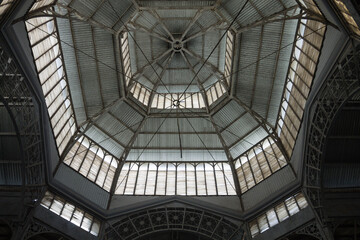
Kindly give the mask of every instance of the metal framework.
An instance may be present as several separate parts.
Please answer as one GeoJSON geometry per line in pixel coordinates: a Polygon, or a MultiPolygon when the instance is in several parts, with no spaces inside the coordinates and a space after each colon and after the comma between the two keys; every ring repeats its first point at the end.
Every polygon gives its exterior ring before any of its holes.
{"type": "MultiPolygon", "coordinates": [[[[66,137],[58,141],[63,162],[69,153],[76,161],[64,162],[88,178],[92,175],[91,181],[96,182],[97,176],[103,174],[97,157],[104,159],[105,153],[98,157],[98,152],[111,152],[104,149],[103,141],[113,141],[120,150],[118,154],[110,153],[118,159],[116,166],[111,172],[112,183],[107,182],[106,189],[110,194],[136,192],[135,186],[126,191],[128,176],[134,172],[139,175],[140,165],[145,166],[141,161],[138,165],[127,160],[132,149],[141,151],[139,158],[145,150],[179,150],[181,155],[186,150],[203,150],[210,154],[209,164],[224,174],[224,168],[217,165],[217,161],[212,155],[211,151],[224,149],[232,177],[224,182],[234,182],[234,189],[239,196],[280,169],[288,164],[299,128],[305,103],[315,69],[324,31],[316,29],[318,21],[324,22],[321,14],[311,0],[307,1],[304,6],[300,4],[286,8],[282,3],[283,9],[267,16],[251,0],[247,7],[255,10],[263,19],[243,26],[234,19],[231,24],[228,19],[231,11],[224,6],[218,4],[211,10],[204,8],[193,12],[190,17],[174,18],[166,15],[162,9],[144,8],[136,14],[141,5],[134,1],[127,4],[130,10],[127,15],[107,0],[103,1],[87,15],[81,8],[77,8],[77,0],[73,0],[67,4],[57,3],[56,7],[29,13],[28,30],[39,74],[56,58],[50,58],[50,63],[45,64],[48,53],[57,53],[59,60],[64,61],[61,51],[61,44],[75,48],[74,55],[79,81],[79,90],[81,96],[77,98],[77,106],[82,106],[85,120],[77,124],[77,114],[80,110],[74,108],[65,69],[59,66],[51,76],[61,69],[61,79],[52,82],[63,89],[43,87],[45,97],[52,95],[52,91],[59,90],[57,95],[66,107],[66,112],[70,117],[64,125],[57,125],[58,119],[53,124],[55,137],[66,137]],[[234,84],[230,81],[237,81],[234,70],[234,51],[241,51],[237,43],[244,33],[260,28],[260,44],[265,37],[265,25],[282,21],[281,40],[283,35],[286,20],[299,20],[292,53],[293,57],[289,69],[289,75],[279,112],[279,121],[274,127],[266,117],[254,110],[255,90],[258,81],[263,48],[261,44],[257,50],[251,100],[249,104],[242,101],[238,96],[233,94],[234,84]],[[99,43],[94,33],[98,26],[105,30],[115,37],[122,68],[113,68],[99,60],[101,53],[96,50],[99,43]],[[101,64],[107,66],[121,79],[117,87],[127,95],[106,105],[100,70],[101,64]],[[161,126],[146,133],[142,129],[148,120],[157,117],[165,120],[169,117],[177,118],[178,129],[176,133],[159,131],[161,126]],[[203,133],[191,125],[192,132],[180,132],[179,121],[180,116],[189,121],[189,118],[201,118],[211,123],[214,131],[203,133]],[[78,49],[81,45],[76,32],[77,21],[90,23],[92,54],[78,49]],[[111,111],[119,105],[119,101],[123,101],[142,117],[134,129],[123,120],[128,116],[120,117],[111,111]],[[229,102],[235,102],[245,112],[224,125],[215,117],[220,109],[227,107],[229,102]],[[70,29],[71,44],[61,39],[56,29],[50,30],[47,24],[57,18],[67,19],[70,29]],[[79,63],[84,60],[84,56],[93,59],[96,76],[90,81],[99,87],[92,97],[85,92],[90,90],[86,83],[90,77],[79,63]],[[186,70],[191,82],[170,84],[166,73],[172,69],[181,69],[180,65],[186,70]],[[150,144],[156,135],[163,136],[178,135],[179,146],[150,144]],[[96,11],[105,10],[104,3],[110,6],[113,24],[107,23],[96,17],[96,11]],[[111,131],[120,128],[114,124],[108,128],[109,116],[125,131],[129,130],[131,137],[126,140],[111,131]],[[195,147],[185,145],[183,139],[187,134],[196,134],[201,145],[195,147]],[[55,40],[56,44],[44,52],[37,53],[36,45],[49,39],[55,40]],[[178,35],[174,34],[171,23],[175,18],[187,23],[178,35]],[[239,136],[234,128],[251,119],[253,126],[239,136]],[[200,134],[215,135],[221,143],[217,145],[203,140],[200,134]],[[151,46],[139,45],[142,40],[141,36],[147,36],[151,46]],[[209,36],[216,34],[217,43],[208,44],[209,36]],[[81,139],[92,138],[91,144],[81,145],[81,139]],[[150,138],[148,142],[136,143],[137,138],[144,137],[150,138]],[[58,136],[65,126],[68,131],[66,136],[58,136]],[[190,42],[200,40],[199,45],[190,46],[190,42]],[[197,92],[187,91],[189,87],[197,88],[197,92]],[[47,19],[40,24],[36,22],[40,18],[47,19]],[[271,143],[264,144],[268,135],[271,143]],[[92,174],[93,167],[97,169],[97,174],[92,174]],[[262,137],[250,138],[258,133],[262,137]],[[123,191],[116,191],[123,184],[123,191]],[[33,37],[31,31],[38,31],[33,37]],[[307,89],[301,92],[305,83],[307,89]],[[193,48],[200,45],[200,50],[193,48]],[[201,113],[195,108],[202,108],[201,113]],[[310,60],[311,64],[303,63],[310,60]],[[120,23],[125,25],[119,28],[120,23]],[[210,58],[213,53],[216,57],[210,58]]],[[[278,52],[287,47],[279,43],[278,52]]],[[[275,73],[272,77],[272,90],[275,84],[275,73]]],[[[160,163],[154,163],[155,169],[163,165],[160,163]]],[[[189,183],[185,174],[185,187],[189,183]]],[[[149,195],[156,195],[156,191],[150,191],[149,195]]],[[[276,67],[280,58],[277,52],[276,67]]],[[[39,77],[42,83],[50,82],[39,77]]],[[[175,168],[182,165],[175,162],[175,168]]],[[[47,104],[52,105],[52,97],[47,104]]],[[[214,195],[220,195],[218,189],[214,195]]],[[[53,110],[49,109],[51,118],[53,110]]]]}
{"type": "Polygon", "coordinates": [[[315,101],[315,103],[312,107],[315,111],[311,121],[306,150],[304,170],[305,170],[304,189],[307,197],[316,214],[318,222],[321,223],[322,227],[327,226],[328,220],[323,210],[322,199],[321,176],[321,172],[323,164],[323,154],[325,141],[331,124],[340,108],[352,95],[354,93],[360,89],[360,75],[359,71],[360,67],[360,52],[359,48],[352,47],[347,54],[341,58],[330,75],[326,80],[315,101]]]}
{"type": "Polygon", "coordinates": [[[133,214],[113,223],[108,223],[108,226],[105,231],[105,239],[119,239],[123,240],[130,239],[138,239],[151,233],[172,230],[177,230],[193,232],[197,234],[202,235],[211,239],[233,239],[239,240],[248,239],[243,228],[245,226],[237,221],[235,222],[231,220],[204,210],[189,208],[174,208],[168,207],[164,208],[151,209],[133,214]]]}
{"type": "MultiPolygon", "coordinates": [[[[27,214],[33,207],[37,205],[37,201],[41,198],[45,188],[45,169],[43,150],[43,141],[41,136],[40,119],[39,120],[40,112],[37,100],[33,96],[32,90],[27,84],[25,79],[14,58],[1,47],[0,50],[0,69],[1,73],[0,94],[0,101],[7,110],[10,115],[14,125],[21,152],[21,157],[20,161],[9,161],[1,164],[5,170],[7,165],[11,169],[18,169],[17,173],[20,177],[20,182],[10,183],[11,186],[2,186],[2,190],[15,190],[21,192],[22,204],[18,221],[22,222],[26,220],[27,214]]],[[[10,170],[4,177],[8,174],[12,174],[10,170]]]]}

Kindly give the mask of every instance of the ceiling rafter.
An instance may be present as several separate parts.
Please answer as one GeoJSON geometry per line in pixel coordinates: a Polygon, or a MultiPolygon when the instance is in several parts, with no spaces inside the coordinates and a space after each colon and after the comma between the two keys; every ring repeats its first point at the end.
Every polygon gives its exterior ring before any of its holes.
{"type": "MultiPolygon", "coordinates": [[[[105,107],[104,98],[102,91],[101,79],[100,75],[100,71],[98,61],[95,61],[96,65],[97,78],[97,82],[99,86],[99,91],[101,99],[102,107],[103,108],[105,107]]],[[[92,44],[94,51],[94,55],[95,59],[98,59],[97,55],[96,46],[95,40],[94,29],[92,26],[90,26],[91,30],[91,36],[92,44]]]]}
{"type": "MultiPolygon", "coordinates": [[[[238,143],[244,139],[252,133],[258,128],[260,127],[260,124],[258,124],[256,125],[245,133],[244,135],[240,137],[236,136],[238,139],[232,143],[228,145],[230,146],[227,146],[231,149],[233,147],[238,143]]],[[[225,130],[228,132],[231,130],[225,130]]]]}
{"type": "MultiPolygon", "coordinates": [[[[259,69],[260,61],[257,61],[256,64],[254,77],[252,89],[252,93],[250,103],[250,108],[253,108],[253,104],[255,95],[255,92],[257,84],[259,69]]],[[[257,55],[257,59],[260,59],[261,55],[262,48],[263,44],[264,29],[264,25],[261,26],[261,31],[260,35],[258,51],[257,55]]]]}
{"type": "Polygon", "coordinates": [[[276,75],[278,67],[279,62],[280,52],[282,48],[282,43],[285,27],[285,19],[282,24],[281,31],[280,39],[279,44],[279,46],[277,50],[276,57],[276,61],[273,75],[271,79],[271,87],[267,103],[268,103],[267,110],[266,109],[265,119],[268,119],[269,112],[270,108],[270,104],[272,99],[272,94],[276,77],[276,75]]]}
{"type": "Polygon", "coordinates": [[[244,112],[234,119],[227,125],[225,127],[221,127],[221,128],[220,132],[223,133],[221,132],[226,131],[226,129],[230,127],[230,126],[236,122],[246,114],[248,113],[245,111],[244,112]]]}
{"type": "Polygon", "coordinates": [[[293,6],[277,12],[269,16],[262,18],[262,19],[249,24],[241,27],[236,30],[236,33],[242,33],[256,27],[264,25],[269,23],[287,20],[294,19],[299,19],[303,18],[303,14],[302,13],[294,15],[295,14],[288,16],[288,13],[292,11],[295,13],[296,13],[296,9],[300,8],[299,7],[298,5],[295,5],[293,6]]]}
{"type": "Polygon", "coordinates": [[[90,118],[89,117],[87,109],[86,100],[85,100],[86,98],[84,94],[83,81],[81,71],[79,66],[79,62],[78,51],[76,45],[73,28],[72,26],[73,24],[71,19],[70,18],[68,19],[69,21],[71,33],[71,38],[73,43],[74,49],[74,53],[77,65],[76,63],[76,65],[79,78],[79,83],[81,91],[81,95],[82,97],[83,103],[86,119],[90,118]]]}
{"type": "Polygon", "coordinates": [[[155,32],[154,31],[143,26],[135,22],[131,21],[128,24],[130,28],[136,28],[136,30],[140,30],[154,37],[169,43],[171,43],[173,42],[168,39],[155,32]]]}
{"type": "Polygon", "coordinates": [[[275,127],[271,124],[269,122],[256,112],[250,108],[237,97],[235,96],[230,97],[234,100],[250,114],[268,133],[269,129],[270,128],[273,132],[275,129],[275,127]]]}
{"type": "Polygon", "coordinates": [[[163,21],[163,20],[158,14],[156,11],[156,10],[153,9],[149,11],[158,21],[169,36],[172,40],[173,41],[175,41],[175,39],[171,32],[169,31],[167,27],[163,21]]]}
{"type": "Polygon", "coordinates": [[[52,13],[54,17],[67,18],[81,21],[89,24],[95,27],[99,27],[106,30],[107,31],[112,34],[113,34],[117,33],[111,28],[97,21],[87,17],[71,7],[69,7],[70,3],[69,5],[65,5],[58,2],[55,5],[66,10],[67,12],[67,14],[63,15],[56,12],[50,9],[49,11],[52,13]],[[71,16],[72,13],[74,17],[75,15],[75,18],[71,16]]]}
{"type": "Polygon", "coordinates": [[[124,82],[124,77],[125,79],[126,75],[124,72],[124,70],[122,60],[122,53],[120,49],[121,40],[120,39],[120,33],[113,36],[113,42],[115,50],[114,58],[115,62],[115,66],[117,78],[118,89],[119,93],[119,97],[123,97],[126,96],[126,86],[124,82]]]}
{"type": "Polygon", "coordinates": [[[297,174],[292,163],[291,161],[290,163],[290,157],[292,156],[288,156],[288,155],[282,142],[279,136],[275,133],[271,134],[270,135],[270,136],[274,141],[280,150],[285,159],[285,160],[290,167],[292,172],[293,173],[296,178],[297,176],[297,174]]]}
{"type": "MultiPolygon", "coordinates": [[[[205,63],[205,65],[207,65],[219,79],[224,79],[225,81],[225,77],[224,73],[220,72],[220,70],[218,68],[208,61],[205,62],[205,60],[200,56],[190,50],[186,49],[188,48],[183,48],[184,52],[185,52],[191,56],[199,60],[202,64],[205,63]]],[[[227,87],[227,84],[226,85],[227,87]]]]}
{"type": "Polygon", "coordinates": [[[194,75],[195,79],[196,77],[198,87],[200,91],[203,98],[203,100],[205,104],[207,113],[210,113],[210,109],[208,101],[206,94],[206,92],[201,82],[201,80],[186,56],[185,55],[183,51],[181,50],[180,52],[184,60],[187,64],[194,75]]]}
{"type": "Polygon", "coordinates": [[[188,25],[183,33],[180,38],[180,41],[182,41],[188,32],[191,28],[196,22],[200,17],[202,14],[204,10],[202,9],[201,9],[197,11],[195,15],[192,19],[190,23],[188,25]]]}
{"type": "MultiPolygon", "coordinates": [[[[125,27],[125,24],[127,23],[125,23],[121,20],[123,16],[124,16],[126,12],[130,11],[130,10],[132,6],[133,5],[129,5],[127,9],[125,10],[121,16],[120,17],[117,13],[118,17],[118,20],[113,24],[111,28],[113,29],[113,28],[121,22],[122,23],[124,24],[119,28],[120,29],[116,32],[119,34],[125,27]]],[[[132,19],[133,16],[132,14],[132,17],[128,18],[131,19],[132,19]]],[[[109,3],[111,4],[110,1],[109,3]]]]}
{"type": "Polygon", "coordinates": [[[244,210],[243,201],[242,203],[241,194],[241,190],[239,180],[237,176],[237,175],[233,159],[228,147],[227,147],[226,143],[219,130],[217,125],[216,125],[214,120],[212,116],[209,116],[209,119],[212,124],[221,143],[223,147],[225,153],[228,160],[228,162],[231,168],[233,179],[235,185],[235,189],[237,194],[239,198],[242,209],[243,210],[244,210]]]}
{"type": "Polygon", "coordinates": [[[151,65],[155,64],[167,55],[171,53],[172,51],[172,49],[168,49],[161,54],[150,62],[145,65],[139,69],[133,75],[130,80],[127,88],[127,92],[129,92],[129,91],[133,85],[135,81],[139,79],[144,73],[147,68],[153,66],[151,65]]]}
{"type": "MultiPolygon", "coordinates": [[[[220,26],[223,22],[224,24],[224,20],[220,20],[216,22],[205,28],[201,29],[202,30],[190,36],[188,36],[184,41],[183,39],[183,43],[185,43],[193,39],[203,35],[209,32],[210,31],[211,31],[218,26],[220,26]]],[[[224,27],[224,31],[226,28],[227,27],[224,27]]]]}
{"type": "Polygon", "coordinates": [[[101,126],[99,124],[95,123],[92,125],[97,128],[105,134],[112,140],[114,141],[122,147],[124,148],[127,147],[112,135],[114,134],[111,134],[101,126]]]}
{"type": "Polygon", "coordinates": [[[151,108],[153,99],[159,85],[161,83],[161,79],[164,75],[167,68],[173,57],[175,53],[176,52],[172,52],[172,53],[168,59],[167,58],[165,65],[161,68],[163,68],[161,74],[160,72],[159,78],[152,89],[149,99],[148,107],[147,112],[149,115],[151,108]]]}
{"type": "Polygon", "coordinates": [[[250,5],[251,5],[262,18],[264,18],[264,15],[258,7],[254,4],[253,0],[249,0],[250,5]]]}
{"type": "Polygon", "coordinates": [[[120,173],[127,157],[131,150],[133,145],[141,130],[148,118],[149,117],[145,116],[140,123],[135,132],[131,138],[129,142],[125,147],[123,152],[120,158],[119,159],[119,164],[115,172],[114,176],[110,190],[110,195],[108,204],[107,209],[109,209],[112,197],[115,193],[116,189],[116,187],[120,173]]]}

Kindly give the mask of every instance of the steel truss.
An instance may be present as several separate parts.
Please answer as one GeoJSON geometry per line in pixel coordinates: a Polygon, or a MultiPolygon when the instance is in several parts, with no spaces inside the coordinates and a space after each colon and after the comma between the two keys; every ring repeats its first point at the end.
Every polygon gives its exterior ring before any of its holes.
{"type": "Polygon", "coordinates": [[[3,186],[5,191],[17,189],[21,192],[22,204],[19,219],[15,221],[20,223],[20,226],[27,221],[28,214],[38,203],[38,199],[41,199],[46,186],[44,169],[43,146],[39,117],[40,113],[30,88],[27,84],[23,75],[14,59],[5,50],[0,47],[0,66],[1,76],[0,87],[0,100],[8,110],[16,130],[16,134],[18,139],[21,153],[21,161],[10,161],[5,164],[14,165],[19,165],[21,170],[17,174],[21,175],[21,183],[17,186],[3,186]]]}
{"type": "Polygon", "coordinates": [[[229,239],[238,240],[246,239],[245,232],[245,225],[236,223],[218,215],[198,209],[188,208],[160,208],[156,209],[152,209],[133,214],[111,224],[105,229],[105,239],[119,239],[123,240],[130,239],[138,239],[146,235],[157,232],[172,230],[178,230],[191,232],[205,236],[211,239],[229,239]]]}
{"type": "Polygon", "coordinates": [[[360,47],[350,49],[349,53],[340,60],[335,68],[323,85],[315,100],[315,105],[312,107],[315,111],[310,124],[308,138],[306,146],[304,172],[305,170],[304,191],[310,203],[319,222],[323,228],[327,226],[329,222],[323,209],[322,201],[321,172],[323,165],[323,156],[326,139],[329,129],[335,117],[342,106],[356,91],[360,90],[360,80],[359,76],[360,72],[360,47]]]}

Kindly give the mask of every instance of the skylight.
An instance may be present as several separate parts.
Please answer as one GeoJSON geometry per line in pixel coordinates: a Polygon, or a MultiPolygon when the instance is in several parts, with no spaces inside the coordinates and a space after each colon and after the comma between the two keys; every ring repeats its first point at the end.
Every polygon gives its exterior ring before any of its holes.
{"type": "Polygon", "coordinates": [[[347,23],[347,24],[351,31],[353,31],[356,35],[360,36],[360,29],[358,25],[355,21],[353,17],[351,15],[348,9],[345,4],[342,0],[333,0],[333,1],[336,5],[343,17],[347,23]]]}
{"type": "Polygon", "coordinates": [[[252,237],[254,237],[266,231],[294,215],[308,206],[308,204],[303,194],[299,192],[297,195],[291,196],[284,201],[269,209],[264,213],[257,217],[249,223],[250,230],[252,237]]]}
{"type": "Polygon", "coordinates": [[[312,0],[305,0],[301,9],[294,1],[287,11],[277,9],[269,22],[260,23],[255,19],[243,27],[236,23],[228,29],[230,16],[224,16],[228,3],[213,9],[186,9],[187,17],[182,16],[182,10],[147,9],[129,17],[125,25],[115,31],[99,20],[70,17],[73,6],[57,5],[50,10],[43,9],[46,16],[30,18],[26,23],[29,39],[60,157],[62,162],[111,194],[128,195],[166,195],[211,196],[243,194],[289,164],[314,76],[326,26],[318,21],[306,19],[305,7],[322,16],[312,0]],[[280,66],[281,61],[288,61],[291,56],[290,65],[280,66]],[[272,41],[265,47],[264,40],[271,37],[272,41]],[[56,13],[58,18],[47,16],[56,13]],[[195,158],[191,153],[195,152],[199,154],[195,158]],[[278,37],[273,40],[274,31],[278,37]]]}
{"type": "Polygon", "coordinates": [[[26,26],[28,33],[29,40],[31,45],[35,63],[48,110],[49,116],[59,153],[61,155],[71,137],[75,132],[76,127],[74,115],[71,103],[71,99],[68,87],[66,75],[63,66],[62,55],[59,42],[57,36],[58,34],[53,17],[41,17],[37,18],[33,18],[26,21],[26,26]]]}
{"type": "MultiPolygon", "coordinates": [[[[234,40],[234,36],[232,32],[228,31],[222,42],[218,55],[219,59],[216,66],[214,61],[209,61],[205,64],[204,56],[199,55],[199,49],[195,50],[193,44],[202,49],[205,45],[200,43],[202,35],[206,36],[207,33],[200,30],[195,30],[193,25],[196,21],[188,25],[182,36],[178,32],[169,38],[162,35],[163,31],[167,32],[172,31],[172,24],[169,31],[162,21],[172,17],[164,12],[157,13],[154,11],[144,11],[139,14],[136,19],[131,21],[125,31],[121,34],[120,45],[124,73],[125,85],[133,97],[145,106],[149,106],[155,109],[186,108],[204,108],[208,105],[211,105],[228,92],[230,84],[230,78],[234,40]],[[158,41],[163,41],[166,46],[163,53],[153,52],[144,59],[139,59],[138,47],[143,54],[143,47],[147,53],[147,45],[140,45],[138,42],[149,44],[158,41]],[[184,76],[172,76],[172,74],[182,74],[183,71],[184,76]],[[183,68],[189,68],[188,72],[184,72],[183,68]],[[150,24],[153,29],[149,29],[150,24]],[[147,21],[146,25],[144,19],[147,21]],[[200,66],[204,63],[203,67],[200,66]]],[[[210,41],[214,41],[214,35],[218,35],[222,32],[214,28],[213,32],[209,32],[208,37],[210,41]]],[[[219,18],[216,24],[222,23],[219,18]]],[[[217,18],[216,14],[213,15],[217,18]]]]}
{"type": "Polygon", "coordinates": [[[168,163],[160,162],[156,163],[142,162],[126,162],[120,173],[115,193],[122,195],[176,195],[197,196],[236,195],[235,187],[229,163],[225,162],[208,163],[200,162],[187,163],[175,162],[168,163]]]}
{"type": "Polygon", "coordinates": [[[64,199],[51,193],[47,191],[44,197],[41,202],[41,206],[45,208],[58,215],[64,219],[68,221],[93,235],[98,236],[100,229],[100,221],[93,217],[93,216],[72,204],[68,202],[64,199]]]}
{"type": "MultiPolygon", "coordinates": [[[[277,122],[277,133],[289,157],[291,156],[301,124],[306,102],[310,92],[320,54],[326,28],[326,25],[318,21],[313,20],[301,19],[299,25],[296,35],[296,40],[289,68],[285,86],[282,98],[280,110],[277,122]]],[[[306,7],[315,9],[319,11],[316,6],[312,1],[306,1],[306,7]]]]}
{"type": "Polygon", "coordinates": [[[116,169],[118,166],[118,160],[111,155],[100,147],[94,142],[88,138],[83,136],[77,140],[63,160],[64,163],[91,181],[95,183],[106,191],[110,191],[111,186],[115,173],[116,169]]]}

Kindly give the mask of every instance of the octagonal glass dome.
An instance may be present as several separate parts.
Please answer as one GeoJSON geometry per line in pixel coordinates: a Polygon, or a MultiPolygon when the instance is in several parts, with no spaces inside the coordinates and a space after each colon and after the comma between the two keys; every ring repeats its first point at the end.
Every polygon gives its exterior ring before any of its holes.
{"type": "Polygon", "coordinates": [[[261,1],[230,0],[224,1],[153,1],[109,0],[105,1],[59,0],[49,9],[43,9],[27,20],[26,26],[39,79],[44,95],[60,160],[54,174],[60,178],[67,171],[72,170],[112,195],[164,195],[213,196],[242,195],[280,170],[289,182],[295,177],[290,161],[300,127],[307,98],[310,91],[321,49],[326,26],[321,13],[312,0],[300,1],[291,0],[261,1]]]}

